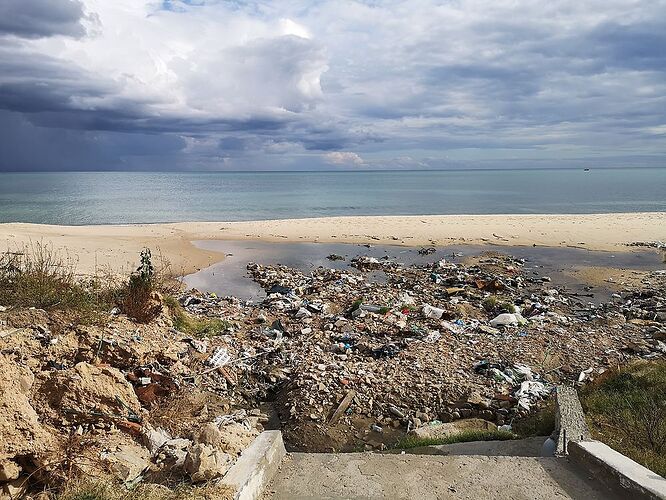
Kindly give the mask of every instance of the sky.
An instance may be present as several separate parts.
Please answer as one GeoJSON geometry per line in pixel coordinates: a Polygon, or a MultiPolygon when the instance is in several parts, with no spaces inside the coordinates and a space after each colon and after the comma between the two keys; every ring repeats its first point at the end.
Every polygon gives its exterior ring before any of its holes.
{"type": "Polygon", "coordinates": [[[216,0],[0,0],[0,171],[95,170],[261,170],[600,167],[666,167],[666,0],[642,1],[620,0],[393,0],[337,1],[303,0],[266,1],[216,0]]]}

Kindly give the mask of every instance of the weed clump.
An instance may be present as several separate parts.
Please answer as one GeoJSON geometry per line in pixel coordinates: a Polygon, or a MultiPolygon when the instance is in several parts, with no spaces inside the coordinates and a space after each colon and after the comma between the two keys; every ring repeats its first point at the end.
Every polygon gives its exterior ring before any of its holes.
{"type": "Polygon", "coordinates": [[[201,487],[197,487],[185,484],[178,487],[173,490],[157,484],[145,483],[130,489],[125,485],[106,480],[79,479],[68,482],[60,493],[55,496],[55,500],[215,500],[230,500],[234,496],[231,488],[225,485],[207,484],[201,487]]]}
{"type": "Polygon", "coordinates": [[[491,295],[484,299],[481,304],[484,309],[489,313],[497,313],[502,312],[513,313],[517,312],[515,307],[512,303],[505,301],[501,301],[496,295],[491,295]]]}
{"type": "Polygon", "coordinates": [[[169,262],[162,262],[159,271],[154,267],[150,249],[144,249],[141,253],[141,264],[125,282],[110,273],[91,276],[77,276],[75,261],[67,254],[57,250],[50,244],[41,242],[32,242],[17,249],[0,254],[0,305],[20,307],[32,307],[48,310],[63,310],[74,316],[80,323],[94,323],[117,305],[125,314],[139,322],[150,322],[162,311],[161,293],[172,293],[181,285],[168,275],[169,262]]]}
{"type": "Polygon", "coordinates": [[[167,305],[175,329],[194,337],[202,338],[220,335],[225,331],[231,329],[233,326],[231,322],[216,318],[200,318],[194,317],[188,314],[176,299],[171,296],[167,296],[164,300],[165,305],[167,305]]]}
{"type": "Polygon", "coordinates": [[[125,314],[139,322],[146,323],[151,321],[157,317],[162,310],[162,303],[161,296],[157,293],[155,285],[155,270],[152,260],[151,250],[145,248],[140,255],[140,265],[130,276],[126,286],[122,293],[122,309],[125,314]]]}

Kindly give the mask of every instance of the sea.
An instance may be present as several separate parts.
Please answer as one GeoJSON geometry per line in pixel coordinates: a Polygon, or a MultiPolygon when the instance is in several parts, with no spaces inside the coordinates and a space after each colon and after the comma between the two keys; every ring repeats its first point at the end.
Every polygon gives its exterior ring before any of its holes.
{"type": "Polygon", "coordinates": [[[191,221],[234,221],[336,216],[385,215],[480,214],[571,214],[666,211],[666,168],[589,169],[522,169],[411,171],[201,172],[174,173],[156,172],[102,172],[0,173],[0,222],[23,222],[68,225],[149,223],[191,221]]]}

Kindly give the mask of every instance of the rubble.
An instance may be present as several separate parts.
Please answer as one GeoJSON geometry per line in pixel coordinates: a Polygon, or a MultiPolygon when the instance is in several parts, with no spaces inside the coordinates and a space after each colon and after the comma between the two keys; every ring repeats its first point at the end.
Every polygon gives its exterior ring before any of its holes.
{"type": "MultiPolygon", "coordinates": [[[[150,325],[137,325],[121,314],[110,314],[103,325],[72,325],[45,311],[9,309],[0,313],[0,486],[4,487],[35,472],[74,437],[122,481],[157,481],[158,476],[200,482],[221,477],[270,420],[281,427],[290,450],[322,451],[384,448],[409,431],[425,433],[471,425],[478,420],[488,429],[503,428],[534,411],[556,384],[585,384],[611,367],[639,356],[648,359],[666,356],[666,272],[644,272],[641,286],[618,287],[608,302],[594,303],[534,270],[525,271],[525,261],[489,252],[478,257],[405,265],[392,258],[357,257],[341,270],[318,267],[305,272],[283,266],[247,265],[248,275],[267,292],[258,304],[190,289],[176,298],[185,311],[199,320],[224,321],[224,329],[214,335],[196,335],[176,330],[166,310],[150,325]],[[275,413],[269,418],[265,405],[275,413]]],[[[430,252],[422,258],[437,258],[430,252]]]]}

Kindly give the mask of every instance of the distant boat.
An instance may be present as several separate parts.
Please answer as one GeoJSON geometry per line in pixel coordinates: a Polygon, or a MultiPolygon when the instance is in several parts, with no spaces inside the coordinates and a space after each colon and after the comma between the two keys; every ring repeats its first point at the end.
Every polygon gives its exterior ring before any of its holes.
{"type": "Polygon", "coordinates": [[[585,168],[585,169],[583,170],[587,172],[591,170],[589,168],[585,168]]]}

